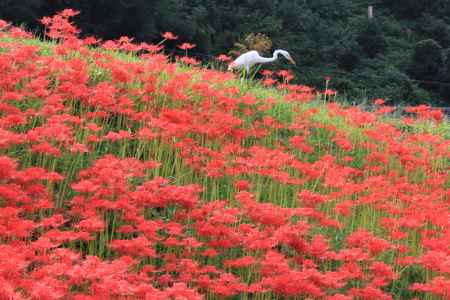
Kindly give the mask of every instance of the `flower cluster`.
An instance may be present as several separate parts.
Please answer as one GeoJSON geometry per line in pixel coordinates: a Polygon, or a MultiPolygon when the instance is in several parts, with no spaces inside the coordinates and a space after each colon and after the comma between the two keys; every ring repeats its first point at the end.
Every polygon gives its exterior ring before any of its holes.
{"type": "MultiPolygon", "coordinates": [[[[374,101],[378,109],[372,113],[331,103],[317,105],[318,92],[307,86],[292,84],[292,73],[264,71],[263,85],[275,85],[275,74],[283,79],[276,91],[239,88],[233,74],[208,69],[179,67],[161,53],[162,45],[135,44],[130,38],[101,42],[92,38],[78,39],[78,31],[69,20],[78,12],[66,10],[55,16],[42,20],[55,44],[26,42],[32,35],[1,20],[0,27],[0,299],[197,299],[230,297],[268,299],[289,298],[339,300],[350,299],[399,299],[450,298],[450,202],[448,165],[450,143],[444,129],[449,127],[441,113],[425,106],[407,108],[411,115],[399,122],[386,119],[384,114],[393,111],[380,99],[374,101]]],[[[161,35],[166,40],[177,40],[177,35],[167,32],[161,35]]],[[[179,47],[186,52],[196,45],[185,43],[179,47]]],[[[185,55],[180,61],[190,64],[198,63],[185,55]]],[[[227,61],[228,57],[219,55],[218,60],[227,61]]]]}

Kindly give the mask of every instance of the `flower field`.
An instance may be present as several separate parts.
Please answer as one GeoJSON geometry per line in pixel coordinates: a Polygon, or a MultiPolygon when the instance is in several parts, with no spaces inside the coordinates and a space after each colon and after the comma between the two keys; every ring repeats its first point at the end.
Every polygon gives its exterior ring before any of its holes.
{"type": "Polygon", "coordinates": [[[75,12],[68,10],[44,20],[50,40],[40,41],[21,29],[0,20],[0,299],[320,299],[335,300],[358,299],[450,299],[450,125],[441,112],[426,106],[411,107],[403,118],[388,117],[394,109],[376,100],[377,109],[369,112],[322,100],[332,94],[289,83],[289,73],[266,74],[265,87],[254,81],[239,82],[234,74],[199,67],[195,60],[186,56],[173,63],[160,51],[162,45],[134,44],[127,38],[102,43],[93,38],[78,39],[77,30],[68,20],[75,12]]]}

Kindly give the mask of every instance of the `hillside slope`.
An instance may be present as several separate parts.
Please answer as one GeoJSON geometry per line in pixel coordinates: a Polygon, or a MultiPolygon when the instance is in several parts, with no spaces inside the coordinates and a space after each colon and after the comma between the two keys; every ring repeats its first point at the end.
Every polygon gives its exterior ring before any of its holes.
{"type": "Polygon", "coordinates": [[[281,84],[271,89],[251,81],[241,83],[231,74],[185,65],[194,62],[186,57],[173,64],[162,54],[131,55],[128,51],[144,50],[123,39],[94,49],[85,46],[91,41],[62,36],[64,43],[40,42],[18,28],[10,28],[0,33],[0,298],[15,299],[217,299],[268,299],[294,297],[298,299],[437,299],[450,297],[449,125],[438,112],[425,107],[410,108],[412,117],[395,119],[384,116],[392,109],[378,101],[378,111],[370,112],[323,101],[324,97],[304,86],[281,84]]]}

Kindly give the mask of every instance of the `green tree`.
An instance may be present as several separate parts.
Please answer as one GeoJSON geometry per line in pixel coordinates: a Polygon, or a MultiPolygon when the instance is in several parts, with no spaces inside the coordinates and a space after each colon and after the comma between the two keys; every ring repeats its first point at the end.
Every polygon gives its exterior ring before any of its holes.
{"type": "Polygon", "coordinates": [[[347,71],[351,71],[356,68],[359,62],[360,62],[361,52],[360,48],[358,44],[354,42],[352,42],[347,44],[343,45],[336,50],[336,52],[337,66],[342,69],[347,71]]]}
{"type": "Polygon", "coordinates": [[[444,59],[442,52],[442,48],[436,41],[431,39],[427,39],[419,42],[415,46],[410,65],[408,71],[412,78],[423,81],[432,81],[438,79],[441,71],[443,67],[444,59]]]}
{"type": "Polygon", "coordinates": [[[359,32],[357,37],[357,41],[363,51],[368,57],[372,58],[379,54],[384,54],[385,50],[386,50],[387,44],[383,31],[380,25],[377,21],[372,19],[367,21],[359,32]]]}
{"type": "Polygon", "coordinates": [[[430,1],[424,0],[394,0],[396,1],[388,0],[381,0],[381,4],[387,7],[395,14],[400,17],[408,19],[413,19],[418,17],[430,9],[431,5],[430,6],[430,1]]]}
{"type": "Polygon", "coordinates": [[[441,79],[443,83],[440,87],[440,94],[442,97],[442,101],[444,105],[450,105],[450,49],[447,49],[444,54],[445,58],[444,69],[441,79]]]}
{"type": "Polygon", "coordinates": [[[0,3],[0,19],[4,19],[12,22],[16,25],[26,25],[29,29],[34,29],[39,26],[38,19],[47,11],[46,8],[45,1],[39,0],[2,0],[0,3]]]}
{"type": "Polygon", "coordinates": [[[417,25],[417,32],[425,39],[432,39],[438,42],[442,47],[446,48],[450,46],[450,25],[446,23],[443,19],[438,18],[430,14],[425,14],[417,25]]]}

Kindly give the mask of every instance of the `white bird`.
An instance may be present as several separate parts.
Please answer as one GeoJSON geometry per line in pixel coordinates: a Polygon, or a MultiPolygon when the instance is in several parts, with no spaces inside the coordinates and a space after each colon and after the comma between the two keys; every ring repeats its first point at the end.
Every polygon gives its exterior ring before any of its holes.
{"type": "Polygon", "coordinates": [[[257,51],[253,50],[245,53],[236,58],[233,62],[229,64],[228,69],[230,71],[236,69],[240,69],[245,68],[246,72],[249,73],[251,67],[256,64],[270,63],[278,59],[279,53],[283,56],[290,62],[295,65],[295,62],[288,52],[284,50],[274,50],[273,57],[269,58],[264,57],[260,56],[257,51]]]}

